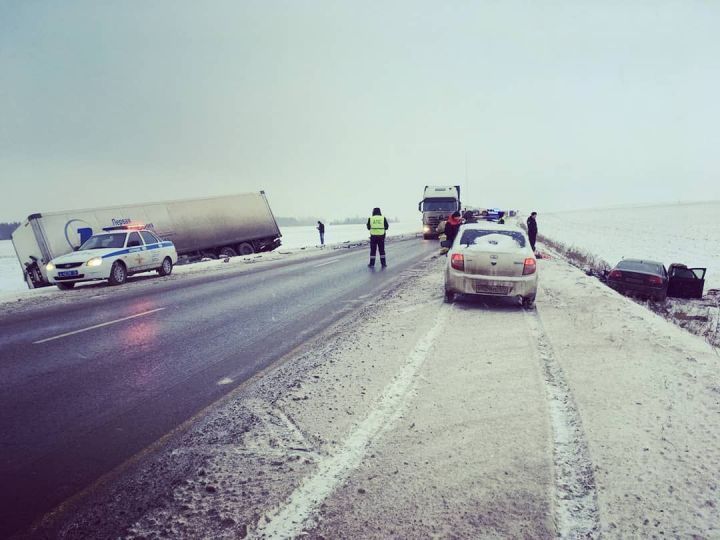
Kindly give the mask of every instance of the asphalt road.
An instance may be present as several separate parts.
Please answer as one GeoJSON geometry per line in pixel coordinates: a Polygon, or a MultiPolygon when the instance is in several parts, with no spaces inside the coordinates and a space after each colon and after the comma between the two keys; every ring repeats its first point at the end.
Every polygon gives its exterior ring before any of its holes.
{"type": "Polygon", "coordinates": [[[402,271],[438,249],[437,242],[414,240],[391,243],[388,247],[389,269],[368,269],[366,249],[330,253],[327,257],[240,275],[192,276],[159,282],[151,288],[134,282],[119,288],[99,288],[101,299],[54,303],[0,319],[0,510],[0,538],[24,530],[34,521],[177,426],[347,313],[363,301],[390,285],[402,271]]]}

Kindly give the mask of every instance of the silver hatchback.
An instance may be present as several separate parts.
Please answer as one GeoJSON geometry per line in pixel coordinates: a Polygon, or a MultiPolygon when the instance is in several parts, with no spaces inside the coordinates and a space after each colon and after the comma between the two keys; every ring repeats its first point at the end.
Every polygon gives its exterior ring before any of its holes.
{"type": "Polygon", "coordinates": [[[447,302],[452,302],[456,294],[491,296],[500,297],[516,297],[527,307],[531,306],[535,300],[538,280],[536,258],[530,247],[528,239],[524,231],[516,226],[491,223],[463,224],[448,252],[445,273],[445,298],[447,302]]]}

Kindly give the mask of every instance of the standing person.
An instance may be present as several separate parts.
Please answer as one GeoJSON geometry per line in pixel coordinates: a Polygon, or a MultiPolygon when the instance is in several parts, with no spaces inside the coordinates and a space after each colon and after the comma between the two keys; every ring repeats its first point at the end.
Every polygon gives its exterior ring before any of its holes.
{"type": "Polygon", "coordinates": [[[320,239],[321,246],[324,246],[324,238],[325,228],[324,224],[320,221],[316,222],[318,223],[317,230],[319,231],[320,239]]]}
{"type": "Polygon", "coordinates": [[[536,220],[537,212],[533,211],[527,219],[527,223],[528,235],[532,251],[535,253],[535,246],[537,235],[538,229],[536,220]]]}
{"type": "Polygon", "coordinates": [[[470,224],[477,223],[477,218],[476,220],[475,216],[472,211],[468,210],[463,215],[464,223],[466,224],[470,224]]]}
{"type": "Polygon", "coordinates": [[[385,241],[386,231],[389,227],[387,219],[381,213],[381,209],[377,207],[373,209],[372,216],[368,218],[366,226],[370,233],[370,258],[369,267],[374,267],[375,264],[376,252],[379,248],[381,267],[386,268],[385,241]]]}
{"type": "Polygon", "coordinates": [[[447,222],[445,226],[445,233],[447,241],[452,245],[457,234],[462,221],[460,212],[456,211],[449,216],[447,222]]]}

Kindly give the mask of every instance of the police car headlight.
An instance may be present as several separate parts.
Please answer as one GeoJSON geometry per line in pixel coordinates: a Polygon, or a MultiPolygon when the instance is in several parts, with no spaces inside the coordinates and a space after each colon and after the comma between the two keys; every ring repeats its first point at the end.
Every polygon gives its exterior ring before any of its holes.
{"type": "Polygon", "coordinates": [[[45,265],[46,271],[51,271],[55,270],[56,267],[55,266],[52,262],[50,262],[45,265]]]}
{"type": "Polygon", "coordinates": [[[86,265],[90,267],[96,267],[101,265],[102,263],[102,259],[98,257],[91,259],[87,261],[86,265]]]}

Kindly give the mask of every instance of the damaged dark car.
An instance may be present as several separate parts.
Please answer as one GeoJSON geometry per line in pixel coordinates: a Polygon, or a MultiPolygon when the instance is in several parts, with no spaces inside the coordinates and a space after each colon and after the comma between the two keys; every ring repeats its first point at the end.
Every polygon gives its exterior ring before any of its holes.
{"type": "Polygon", "coordinates": [[[663,301],[667,298],[669,280],[667,271],[664,265],[660,262],[637,259],[624,259],[613,268],[607,276],[607,284],[612,288],[623,294],[632,295],[657,301],[663,301]]]}

